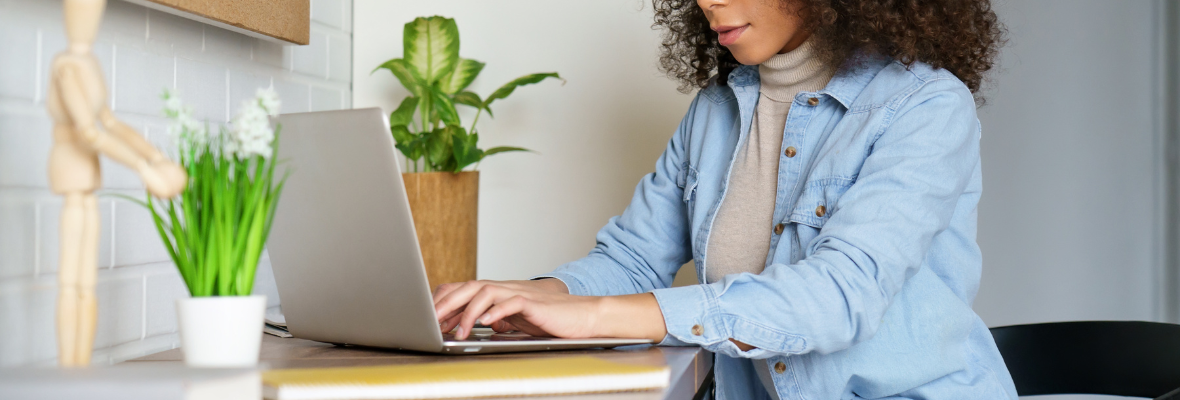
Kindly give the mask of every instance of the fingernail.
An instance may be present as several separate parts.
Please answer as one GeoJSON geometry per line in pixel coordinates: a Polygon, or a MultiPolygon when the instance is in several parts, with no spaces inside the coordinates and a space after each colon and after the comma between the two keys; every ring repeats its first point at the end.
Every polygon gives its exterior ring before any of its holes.
{"type": "Polygon", "coordinates": [[[477,320],[478,323],[485,326],[488,324],[484,321],[488,321],[492,318],[489,314],[485,313],[478,319],[477,320]]]}
{"type": "Polygon", "coordinates": [[[464,336],[464,329],[461,325],[457,328],[455,336],[458,338],[462,339],[464,336]]]}

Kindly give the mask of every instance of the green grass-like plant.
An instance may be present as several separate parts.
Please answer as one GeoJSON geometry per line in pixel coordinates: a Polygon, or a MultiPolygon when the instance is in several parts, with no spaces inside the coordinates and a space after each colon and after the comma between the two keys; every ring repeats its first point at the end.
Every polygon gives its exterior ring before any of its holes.
{"type": "Polygon", "coordinates": [[[157,202],[148,196],[146,202],[139,202],[150,210],[158,233],[193,297],[216,296],[247,296],[252,290],[257,266],[269,234],[274,215],[285,180],[285,176],[275,185],[275,154],[281,125],[271,131],[266,117],[278,115],[278,102],[273,93],[260,90],[258,98],[247,102],[229,130],[222,128],[219,135],[211,136],[188,113],[170,93],[164,93],[169,105],[164,113],[176,121],[171,129],[178,140],[179,161],[189,176],[188,185],[178,198],[157,202]]]}
{"type": "Polygon", "coordinates": [[[404,25],[403,42],[403,57],[389,60],[376,68],[389,70],[410,93],[390,115],[390,126],[397,148],[407,157],[407,171],[418,172],[419,160],[425,159],[424,165],[425,171],[448,171],[459,172],[487,156],[503,152],[529,151],[525,148],[505,146],[483,150],[477,147],[479,141],[476,125],[483,111],[493,116],[490,106],[494,101],[507,98],[517,87],[537,83],[549,78],[562,79],[556,72],[525,75],[503,85],[485,98],[465,89],[472,83],[484,67],[486,63],[459,57],[459,32],[454,19],[438,16],[418,18],[404,25]],[[469,128],[464,128],[455,107],[456,103],[472,107],[477,111],[469,128]]]}

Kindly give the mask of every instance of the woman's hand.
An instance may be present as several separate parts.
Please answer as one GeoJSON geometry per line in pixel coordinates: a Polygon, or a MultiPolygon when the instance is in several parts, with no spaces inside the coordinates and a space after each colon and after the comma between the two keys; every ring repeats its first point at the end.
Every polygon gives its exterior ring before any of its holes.
{"type": "Polygon", "coordinates": [[[652,294],[603,297],[569,295],[558,279],[536,281],[474,281],[440,286],[434,297],[436,312],[440,319],[440,327],[445,333],[458,326],[455,337],[461,340],[467,338],[476,322],[492,327],[496,331],[518,330],[536,336],[550,336],[568,338],[613,337],[647,338],[657,341],[662,340],[666,332],[662,314],[652,294]]]}
{"type": "MultiPolygon", "coordinates": [[[[462,299],[470,300],[472,295],[486,285],[493,285],[521,291],[533,291],[568,294],[568,289],[563,282],[557,279],[547,278],[545,279],[517,281],[474,281],[450,283],[437,286],[432,297],[440,323],[440,328],[444,333],[449,332],[459,324],[459,316],[465,308],[465,303],[457,309],[452,311],[445,315],[439,311],[439,302],[453,294],[458,294],[451,300],[462,299]]],[[[493,323],[485,324],[497,332],[519,331],[519,329],[504,320],[493,323]]],[[[470,326],[465,333],[470,334],[470,326]]]]}

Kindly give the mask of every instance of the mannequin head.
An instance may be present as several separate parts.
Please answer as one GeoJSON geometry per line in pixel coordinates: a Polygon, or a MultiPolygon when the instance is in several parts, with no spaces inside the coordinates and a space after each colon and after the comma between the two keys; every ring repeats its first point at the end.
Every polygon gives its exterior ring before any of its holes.
{"type": "Polygon", "coordinates": [[[107,0],[64,0],[64,13],[66,33],[69,41],[70,51],[76,53],[88,53],[98,31],[107,0]]]}

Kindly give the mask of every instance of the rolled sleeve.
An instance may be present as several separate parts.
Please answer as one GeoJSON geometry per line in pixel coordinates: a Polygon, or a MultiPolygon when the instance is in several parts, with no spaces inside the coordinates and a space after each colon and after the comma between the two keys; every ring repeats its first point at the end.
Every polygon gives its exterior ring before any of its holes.
{"type": "Polygon", "coordinates": [[[681,287],[656,290],[652,292],[656,299],[663,316],[668,335],[675,342],[684,345],[699,345],[704,346],[728,339],[723,332],[721,328],[720,314],[717,308],[716,299],[708,285],[692,285],[681,287]]]}
{"type": "Polygon", "coordinates": [[[652,292],[660,307],[668,333],[660,345],[685,346],[697,345],[714,352],[740,358],[767,358],[779,354],[801,353],[807,346],[801,337],[725,312],[726,307],[720,295],[725,289],[723,281],[714,284],[696,285],[656,290],[652,292]],[[748,351],[741,351],[730,338],[755,347],[748,351]]]}
{"type": "Polygon", "coordinates": [[[560,281],[564,284],[571,295],[586,296],[592,295],[587,286],[574,275],[561,271],[555,271],[550,273],[535,276],[530,278],[530,280],[546,279],[549,278],[556,279],[560,281]]]}

